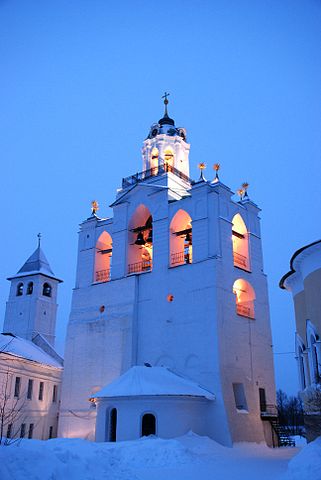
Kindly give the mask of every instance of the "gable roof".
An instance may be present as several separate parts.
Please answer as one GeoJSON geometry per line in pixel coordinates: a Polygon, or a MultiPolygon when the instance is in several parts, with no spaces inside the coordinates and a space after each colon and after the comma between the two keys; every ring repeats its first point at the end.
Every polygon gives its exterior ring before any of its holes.
{"type": "Polygon", "coordinates": [[[45,352],[39,347],[32,342],[17,336],[10,334],[0,334],[0,354],[4,353],[27,360],[48,366],[58,368],[62,368],[62,365],[55,359],[45,352]]]}
{"type": "Polygon", "coordinates": [[[92,398],[143,396],[181,396],[204,397],[210,400],[215,400],[214,394],[187,378],[179,375],[164,367],[133,366],[126,372],[118,378],[93,395],[92,398]]]}
{"type": "Polygon", "coordinates": [[[15,276],[8,278],[8,280],[15,278],[31,275],[40,274],[44,275],[62,282],[63,281],[56,278],[42,249],[38,246],[36,250],[33,253],[26,261],[15,276]]]}

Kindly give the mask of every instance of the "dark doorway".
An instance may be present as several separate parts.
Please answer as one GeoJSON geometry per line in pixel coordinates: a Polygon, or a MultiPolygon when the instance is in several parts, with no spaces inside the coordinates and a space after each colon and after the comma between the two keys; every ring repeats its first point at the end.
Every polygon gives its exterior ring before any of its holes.
{"type": "Polygon", "coordinates": [[[259,393],[260,407],[260,411],[262,412],[266,412],[267,408],[266,401],[266,396],[265,389],[263,388],[259,388],[259,393]]]}
{"type": "Polygon", "coordinates": [[[116,408],[112,408],[110,411],[109,416],[109,441],[112,442],[116,442],[116,438],[117,422],[117,410],[116,408]]]}
{"type": "Polygon", "coordinates": [[[140,435],[144,436],[155,435],[156,433],[156,419],[154,415],[150,413],[147,413],[143,415],[142,420],[142,434],[140,435]]]}

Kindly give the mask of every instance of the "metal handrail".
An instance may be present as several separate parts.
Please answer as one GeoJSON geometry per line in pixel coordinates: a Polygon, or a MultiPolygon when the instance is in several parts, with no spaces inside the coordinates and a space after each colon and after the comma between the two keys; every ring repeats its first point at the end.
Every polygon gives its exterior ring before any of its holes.
{"type": "Polygon", "coordinates": [[[236,306],[236,310],[238,315],[244,316],[250,318],[254,319],[254,314],[252,308],[239,303],[236,306]]]}
{"type": "Polygon", "coordinates": [[[103,269],[105,270],[96,271],[96,277],[95,275],[96,281],[97,282],[106,282],[110,280],[110,269],[103,269]]]}
{"type": "Polygon", "coordinates": [[[233,252],[234,261],[234,265],[247,268],[247,257],[236,252],[233,252]]]}
{"type": "Polygon", "coordinates": [[[132,264],[128,264],[128,274],[135,273],[139,273],[152,270],[152,260],[147,260],[145,261],[137,262],[132,264]]]}
{"type": "Polygon", "coordinates": [[[138,173],[122,179],[122,188],[126,188],[134,185],[154,176],[158,176],[170,172],[189,183],[192,183],[192,180],[186,175],[180,171],[176,168],[170,165],[165,163],[160,165],[138,173]]]}
{"type": "Polygon", "coordinates": [[[171,254],[171,266],[186,264],[188,264],[192,263],[192,257],[190,253],[185,253],[183,250],[182,252],[178,252],[174,253],[171,254]]]}

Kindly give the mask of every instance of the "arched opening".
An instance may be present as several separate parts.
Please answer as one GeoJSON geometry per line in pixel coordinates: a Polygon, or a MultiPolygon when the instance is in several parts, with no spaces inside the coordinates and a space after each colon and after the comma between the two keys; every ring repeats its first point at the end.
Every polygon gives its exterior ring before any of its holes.
{"type": "Polygon", "coordinates": [[[316,342],[316,339],[314,335],[310,335],[310,347],[312,368],[311,377],[311,381],[314,383],[319,383],[320,379],[319,364],[318,353],[315,342],[316,342]]]}
{"type": "Polygon", "coordinates": [[[33,282],[29,282],[27,286],[27,295],[31,295],[33,292],[33,282]]]}
{"type": "Polygon", "coordinates": [[[156,434],[156,420],[155,416],[151,413],[147,413],[143,415],[142,420],[141,432],[141,436],[145,436],[154,435],[156,434]]]}
{"type": "Polygon", "coordinates": [[[174,166],[174,155],[173,150],[169,147],[167,147],[164,151],[164,163],[165,171],[172,171],[172,169],[174,166]]]}
{"type": "Polygon", "coordinates": [[[50,284],[48,283],[44,283],[43,288],[43,296],[50,297],[51,297],[52,293],[52,288],[50,284]]]}
{"type": "Polygon", "coordinates": [[[110,234],[105,231],[99,236],[96,244],[95,261],[95,275],[94,282],[108,282],[110,279],[111,270],[112,250],[112,240],[110,234]]]}
{"type": "Polygon", "coordinates": [[[21,282],[19,283],[18,283],[16,292],[16,296],[22,296],[23,294],[23,283],[21,282]]]}
{"type": "Polygon", "coordinates": [[[153,247],[153,232],[152,217],[148,208],[143,205],[140,205],[133,214],[129,223],[128,238],[128,273],[139,273],[153,270],[152,269],[153,247]]]}
{"type": "Polygon", "coordinates": [[[157,148],[155,147],[154,147],[151,152],[150,158],[150,162],[151,174],[153,175],[157,175],[158,171],[159,161],[159,152],[157,148]]]}
{"type": "Polygon", "coordinates": [[[254,319],[255,317],[254,307],[255,293],[253,288],[248,282],[243,279],[239,279],[234,282],[233,289],[233,293],[235,294],[236,302],[236,311],[238,315],[254,319]]]}
{"type": "Polygon", "coordinates": [[[175,215],[172,220],[170,224],[170,266],[173,267],[180,265],[192,263],[192,220],[188,213],[183,210],[179,210],[175,215]]]}
{"type": "Polygon", "coordinates": [[[240,214],[236,214],[232,221],[232,232],[233,250],[234,266],[248,271],[250,268],[249,255],[249,251],[248,232],[245,224],[240,214]]]}
{"type": "Polygon", "coordinates": [[[106,436],[106,441],[112,442],[116,442],[117,432],[117,408],[113,408],[106,412],[106,433],[105,438],[106,436]]]}

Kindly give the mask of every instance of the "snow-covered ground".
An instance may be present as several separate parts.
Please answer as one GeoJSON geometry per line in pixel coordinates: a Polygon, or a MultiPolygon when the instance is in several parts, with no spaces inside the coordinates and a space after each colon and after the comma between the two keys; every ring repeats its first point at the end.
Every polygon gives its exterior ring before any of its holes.
{"type": "Polygon", "coordinates": [[[298,448],[290,448],[270,449],[264,445],[250,444],[238,444],[231,448],[224,447],[205,437],[200,437],[191,433],[181,438],[168,440],[156,438],[143,438],[137,441],[113,443],[95,443],[77,439],[55,439],[47,441],[27,440],[5,447],[0,447],[0,480],[141,480],[258,480],[278,480],[321,480],[321,438],[301,450],[298,448]]]}

